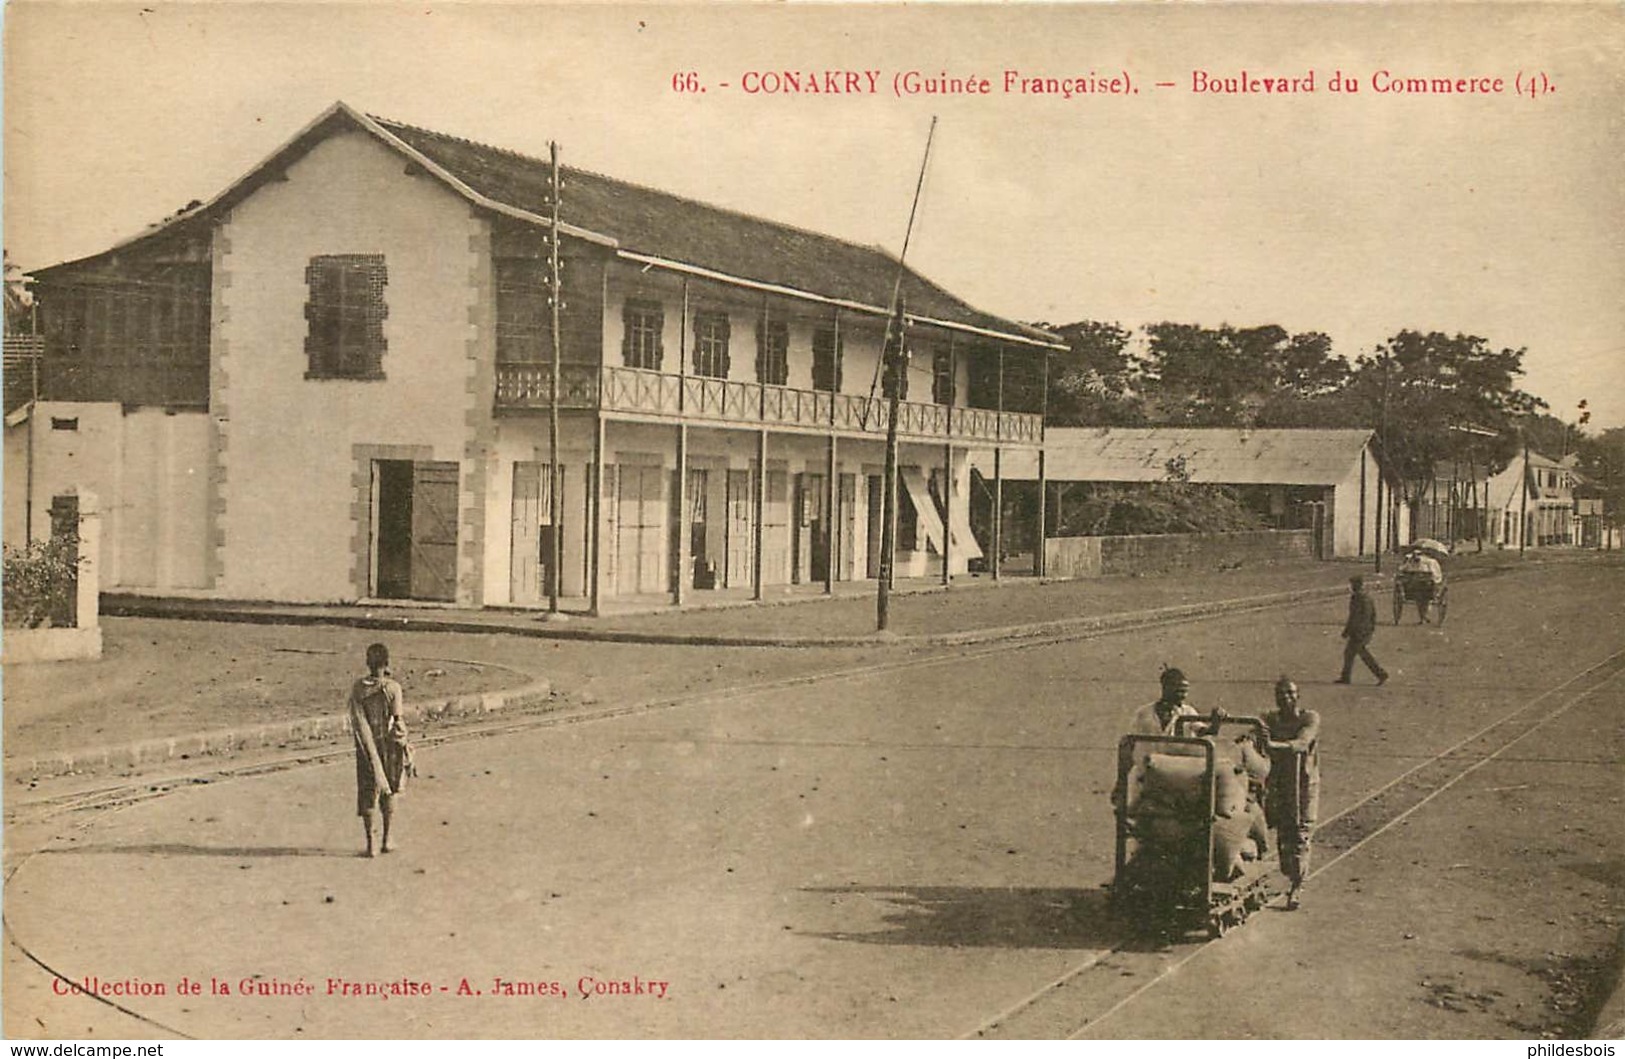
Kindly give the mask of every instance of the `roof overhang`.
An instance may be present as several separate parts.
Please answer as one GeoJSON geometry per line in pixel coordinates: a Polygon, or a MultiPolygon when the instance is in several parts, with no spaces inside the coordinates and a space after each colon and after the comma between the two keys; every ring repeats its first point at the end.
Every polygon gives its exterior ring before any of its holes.
{"type": "MultiPolygon", "coordinates": [[[[328,134],[325,130],[334,122],[348,122],[378,140],[459,196],[483,210],[546,228],[554,226],[549,215],[519,208],[481,194],[370,116],[340,101],[333,104],[221,192],[199,206],[166,219],[102,252],[29,272],[30,277],[85,264],[216,216],[255,190],[268,174],[278,172],[328,134]]],[[[890,314],[889,308],[844,300],[754,280],[622,248],[617,239],[599,232],[560,222],[558,233],[613,250],[624,260],[740,287],[884,317],[890,314]]],[[[1058,337],[1033,329],[1038,334],[1024,335],[908,313],[908,318],[917,323],[1035,349],[1064,351],[1070,347],[1058,337]]]]}
{"type": "MultiPolygon", "coordinates": [[[[890,315],[890,308],[836,298],[794,288],[735,276],[715,270],[622,248],[616,250],[616,256],[625,261],[748,289],[787,297],[884,318],[890,315]]],[[[1069,348],[1064,342],[1052,341],[913,314],[905,313],[907,319],[915,323],[973,335],[997,341],[1018,344],[1039,349],[1064,351],[1069,348]]]]}

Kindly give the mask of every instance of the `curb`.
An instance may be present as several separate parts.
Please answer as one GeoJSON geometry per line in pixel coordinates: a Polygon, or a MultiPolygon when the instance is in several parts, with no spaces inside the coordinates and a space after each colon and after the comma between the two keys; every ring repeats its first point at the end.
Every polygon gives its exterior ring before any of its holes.
{"type": "MultiPolygon", "coordinates": [[[[945,633],[875,633],[853,636],[811,636],[689,633],[580,628],[451,618],[306,612],[238,607],[213,603],[193,609],[176,607],[174,600],[144,600],[123,596],[103,606],[103,615],[270,625],[312,626],[321,625],[388,631],[414,631],[509,635],[540,639],[651,645],[793,648],[855,648],[885,646],[963,646],[1075,632],[1102,631],[1231,611],[1277,606],[1347,594],[1346,582],[1288,592],[1164,607],[1156,609],[945,633]]],[[[1386,583],[1385,574],[1367,580],[1372,588],[1386,583]]],[[[1471,578],[1474,574],[1464,573],[1457,578],[1471,578]]]]}
{"type": "MultiPolygon", "coordinates": [[[[341,736],[349,732],[348,714],[334,713],[300,719],[145,740],[118,746],[65,751],[5,762],[5,771],[12,777],[48,778],[103,767],[125,768],[169,760],[222,756],[240,751],[341,736]]],[[[541,680],[503,691],[465,694],[407,706],[403,712],[408,721],[471,716],[547,701],[551,693],[550,682],[541,680]]]]}
{"type": "MultiPolygon", "coordinates": [[[[875,634],[859,637],[791,637],[699,636],[504,626],[486,623],[290,613],[271,611],[216,611],[201,619],[262,624],[327,625],[398,630],[415,624],[420,631],[467,632],[610,642],[707,646],[793,647],[967,646],[1045,637],[1099,634],[1179,622],[1224,613],[1243,612],[1342,597],[1347,591],[1346,583],[1265,595],[1170,606],[1148,610],[950,633],[901,635],[875,634]]],[[[46,778],[98,767],[127,767],[167,760],[232,754],[237,751],[338,736],[349,732],[346,714],[327,714],[309,718],[142,741],[121,746],[54,753],[4,763],[7,774],[46,778]]],[[[549,699],[552,686],[544,679],[504,691],[468,694],[406,707],[408,720],[469,716],[549,699]]],[[[140,607],[124,607],[118,612],[127,616],[196,618],[159,606],[139,615],[140,607]]],[[[1472,580],[1496,574],[1495,570],[1463,571],[1456,580],[1472,580]]],[[[1372,575],[1366,583],[1375,589],[1387,583],[1387,575],[1372,575]]]]}

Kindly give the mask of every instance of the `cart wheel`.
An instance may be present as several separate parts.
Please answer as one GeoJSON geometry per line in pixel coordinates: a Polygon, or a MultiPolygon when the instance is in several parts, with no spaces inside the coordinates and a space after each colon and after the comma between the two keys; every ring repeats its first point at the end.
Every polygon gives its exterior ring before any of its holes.
{"type": "Polygon", "coordinates": [[[1434,602],[1434,608],[1437,624],[1442,626],[1446,620],[1448,597],[1448,588],[1441,586],[1439,593],[1434,602]]]}
{"type": "Polygon", "coordinates": [[[1396,581],[1393,592],[1393,624],[1398,625],[1402,619],[1405,602],[1405,595],[1402,585],[1396,581]]]}

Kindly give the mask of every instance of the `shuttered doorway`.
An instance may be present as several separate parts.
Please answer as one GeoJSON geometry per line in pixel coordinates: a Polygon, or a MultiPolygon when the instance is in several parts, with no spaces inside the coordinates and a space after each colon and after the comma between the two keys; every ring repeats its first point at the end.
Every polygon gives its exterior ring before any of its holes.
{"type": "Polygon", "coordinates": [[[380,598],[406,598],[435,601],[455,600],[457,547],[458,464],[454,462],[420,462],[387,460],[376,462],[374,477],[377,503],[375,590],[380,598]]]}

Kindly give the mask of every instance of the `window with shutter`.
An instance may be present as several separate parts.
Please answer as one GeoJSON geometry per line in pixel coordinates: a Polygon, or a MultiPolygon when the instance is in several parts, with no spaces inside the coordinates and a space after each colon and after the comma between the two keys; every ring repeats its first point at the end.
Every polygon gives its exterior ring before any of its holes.
{"type": "Polygon", "coordinates": [[[383,294],[388,279],[383,254],[347,254],[343,255],[322,255],[311,258],[305,273],[308,292],[305,314],[308,324],[306,351],[308,359],[307,379],[383,379],[382,358],[387,345],[381,326],[388,313],[383,294]]]}
{"type": "Polygon", "coordinates": [[[727,378],[729,373],[729,347],[730,325],[727,313],[719,311],[699,311],[694,316],[694,375],[717,378],[727,378]]]}

